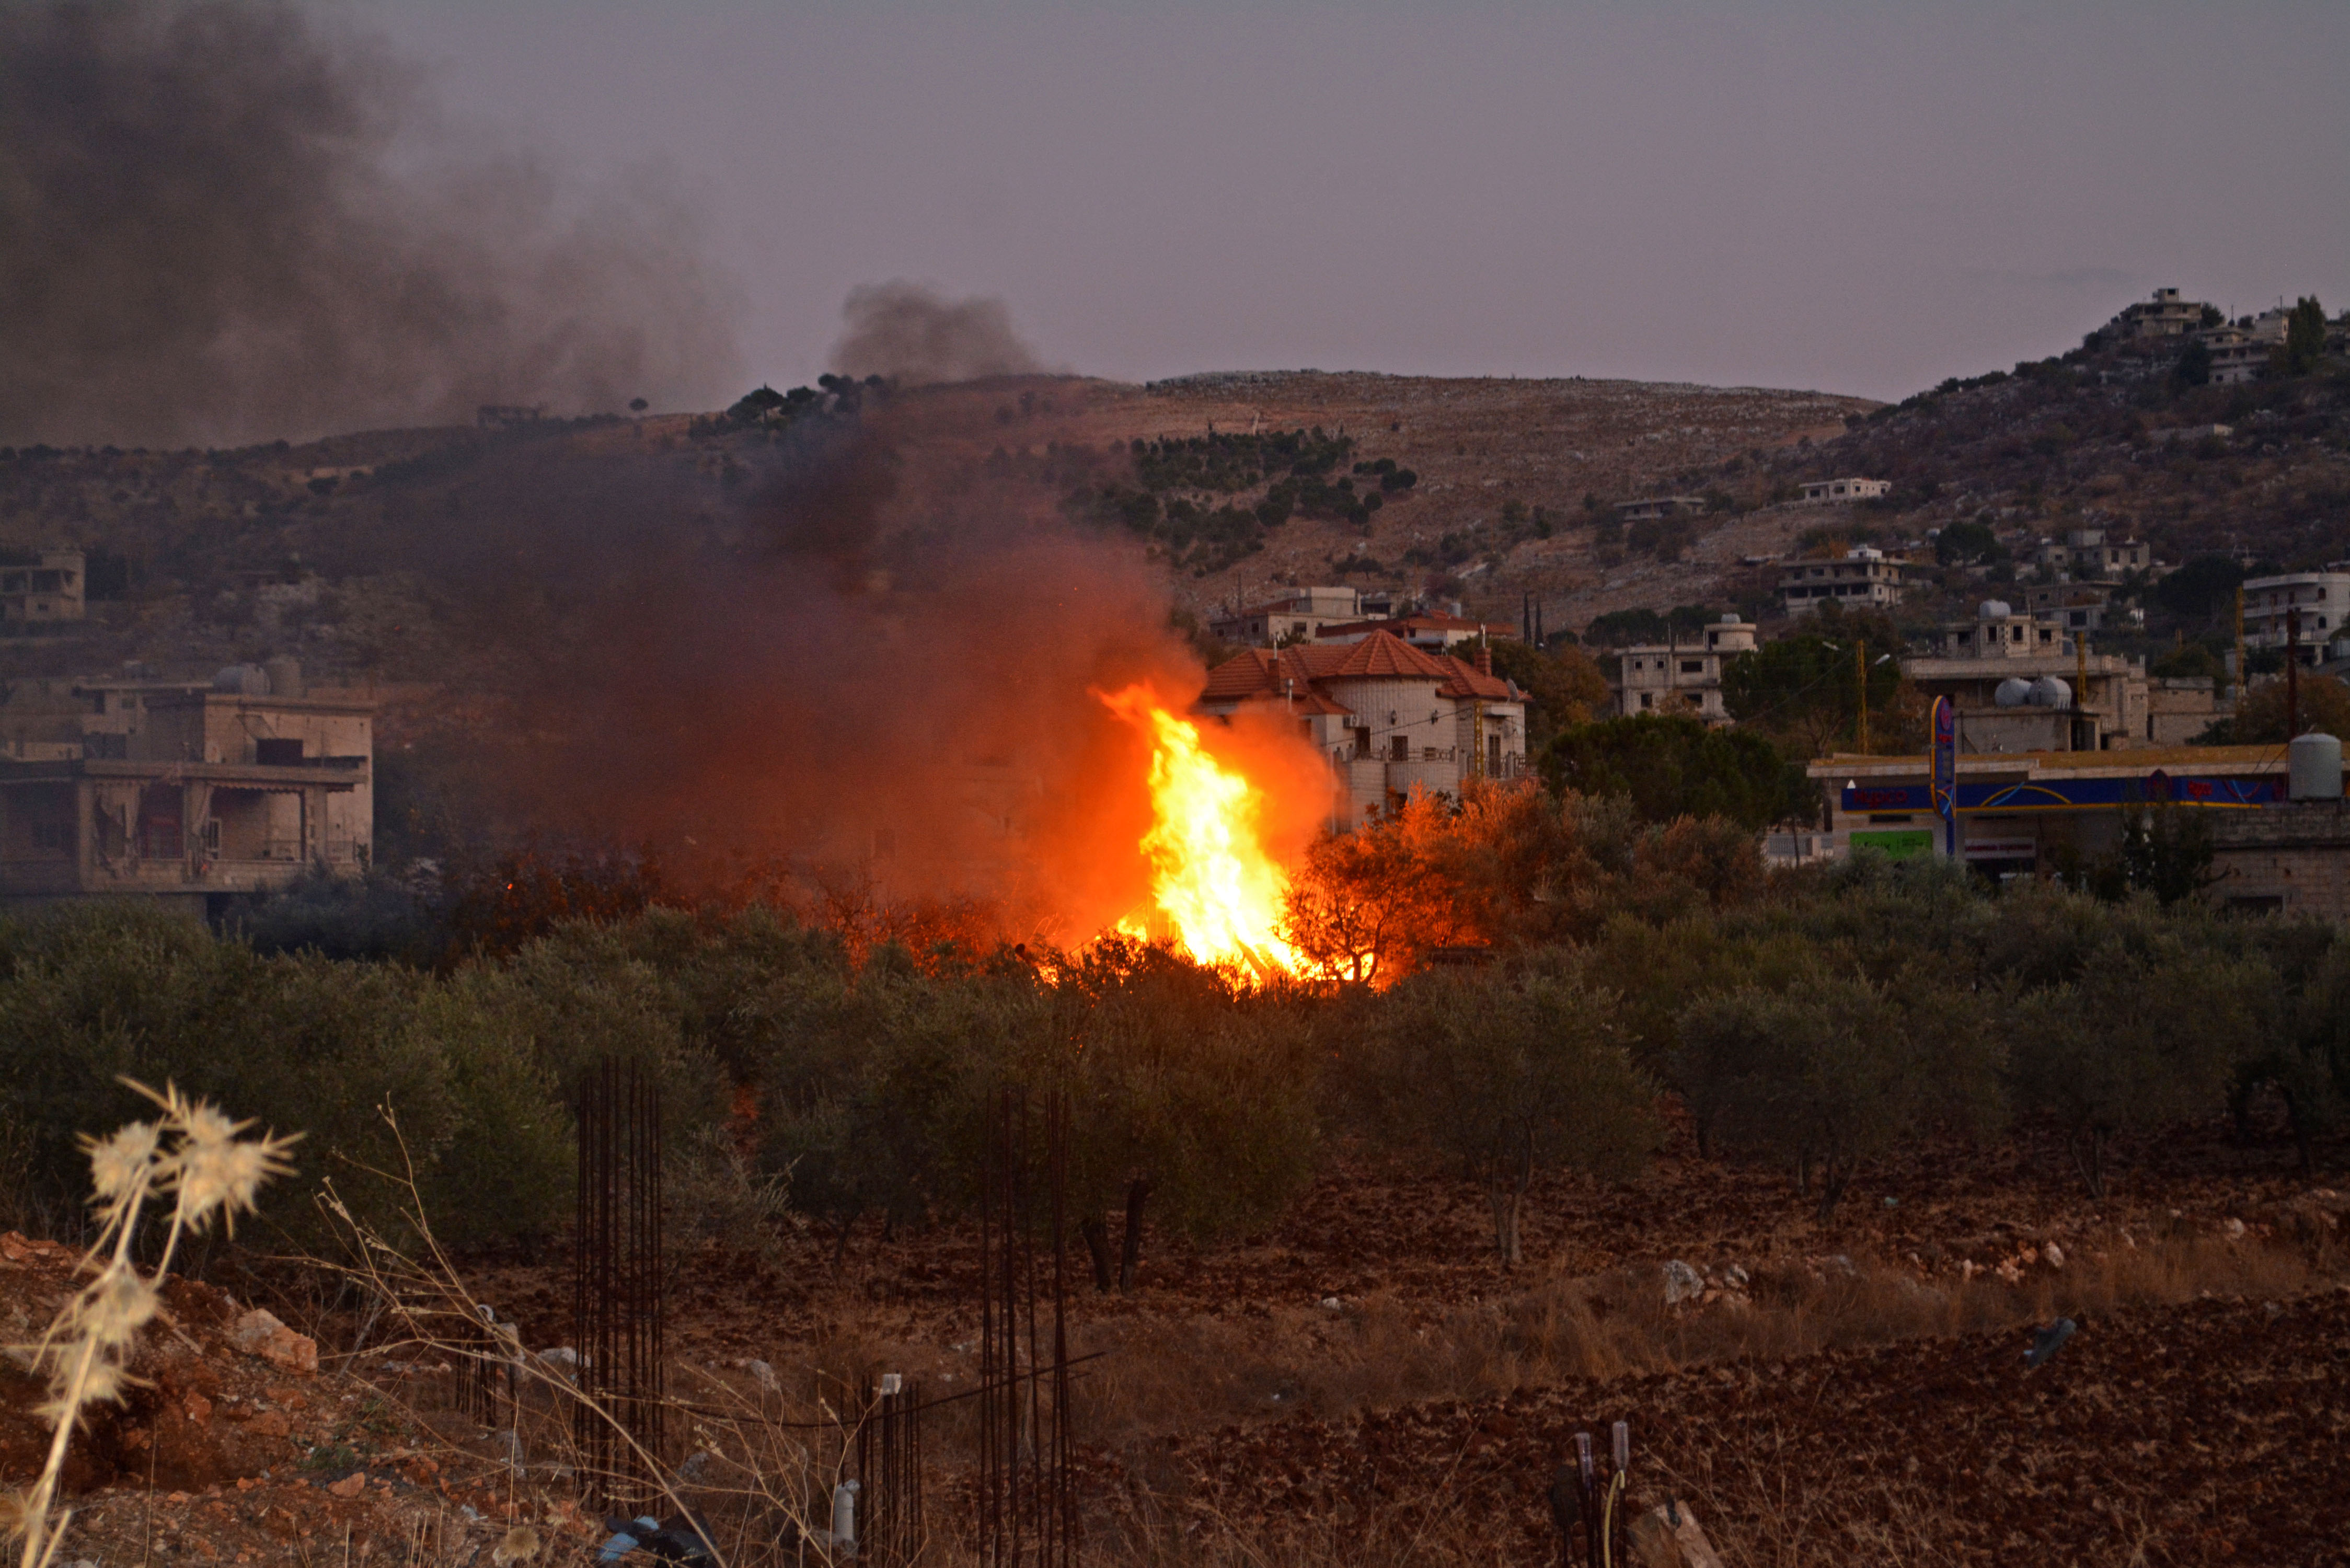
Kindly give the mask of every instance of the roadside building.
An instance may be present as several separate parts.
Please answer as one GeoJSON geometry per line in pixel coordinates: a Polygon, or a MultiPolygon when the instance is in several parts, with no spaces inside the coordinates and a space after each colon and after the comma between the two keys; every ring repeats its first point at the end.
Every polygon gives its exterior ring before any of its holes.
{"type": "Polygon", "coordinates": [[[1783,564],[1778,587],[1788,616],[1809,614],[1825,601],[1833,598],[1852,607],[1883,607],[1900,603],[1908,566],[1905,559],[1870,545],[1848,549],[1840,556],[1800,557],[1783,564]]]}
{"type": "Polygon", "coordinates": [[[42,550],[35,562],[0,566],[0,625],[26,627],[49,623],[80,621],[86,618],[85,554],[80,550],[57,548],[42,550]]]}
{"type": "Polygon", "coordinates": [[[1248,649],[1211,670],[1193,711],[1212,717],[1230,717],[1245,710],[1285,716],[1325,754],[1332,772],[1334,826],[1344,830],[1408,797],[1414,791],[1457,794],[1470,779],[1505,781],[1527,775],[1525,699],[1513,683],[1492,673],[1490,655],[1480,649],[1474,660],[1422,651],[1387,631],[1376,629],[1355,642],[1297,645],[1278,649],[1248,649]]]}
{"type": "Polygon", "coordinates": [[[1252,607],[1210,619],[1210,631],[1224,642],[1256,648],[1274,647],[1285,640],[1312,640],[1331,625],[1369,619],[1360,590],[1346,587],[1316,587],[1295,589],[1252,607]]]}
{"type": "Polygon", "coordinates": [[[2292,639],[2289,612],[2299,609],[2299,652],[2303,664],[2314,665],[2324,660],[2328,645],[2350,628],[2350,561],[2334,561],[2315,571],[2249,579],[2242,585],[2244,640],[2248,649],[2285,649],[2292,639]]]}
{"type": "MultiPolygon", "coordinates": [[[[2350,919],[2350,821],[2341,799],[2340,755],[2334,758],[2331,796],[2293,798],[2286,747],[2153,747],[2119,754],[2081,752],[1960,756],[1955,790],[1958,849],[1968,868],[1995,877],[2075,877],[2119,850],[2129,820],[2158,810],[2188,813],[2203,825],[2213,846],[2213,883],[2205,896],[2228,907],[2350,919]]],[[[1808,764],[1830,800],[1833,854],[1877,853],[1895,858],[1942,857],[1949,851],[1945,823],[1933,808],[1929,758],[1836,755],[1808,764]]]]}
{"type": "Polygon", "coordinates": [[[96,679],[19,682],[0,705],[0,906],[19,907],[91,897],[132,896],[203,913],[223,897],[282,888],[313,867],[346,876],[363,869],[372,851],[372,701],[358,692],[307,689],[297,664],[279,659],[267,666],[233,666],[208,681],[96,679]]]}
{"type": "Polygon", "coordinates": [[[1854,477],[1804,483],[1800,486],[1802,504],[1831,504],[1880,498],[1888,494],[1892,487],[1891,481],[1854,477]]]}
{"type": "Polygon", "coordinates": [[[1685,711],[1713,723],[1728,723],[1730,717],[1722,702],[1721,680],[1724,665],[1737,655],[1755,651],[1757,628],[1731,612],[1686,641],[1677,637],[1663,645],[1642,645],[1624,649],[1617,655],[1617,679],[1613,683],[1617,714],[1627,716],[1659,711],[1685,711]]]}

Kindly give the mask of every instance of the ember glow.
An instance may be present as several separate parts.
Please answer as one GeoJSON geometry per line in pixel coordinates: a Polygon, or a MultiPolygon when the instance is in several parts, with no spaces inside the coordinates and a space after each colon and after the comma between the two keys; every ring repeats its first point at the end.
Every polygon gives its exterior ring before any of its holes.
{"type": "MultiPolygon", "coordinates": [[[[1139,843],[1152,868],[1152,893],[1158,914],[1194,958],[1206,962],[1244,964],[1260,974],[1297,970],[1298,954],[1277,934],[1289,879],[1280,862],[1266,850],[1262,835],[1263,798],[1248,778],[1209,753],[1195,725],[1170,711],[1149,687],[1135,685],[1101,698],[1113,712],[1148,734],[1153,748],[1148,776],[1154,820],[1139,843]]],[[[1147,923],[1128,919],[1119,929],[1134,935],[1147,923]]]]}

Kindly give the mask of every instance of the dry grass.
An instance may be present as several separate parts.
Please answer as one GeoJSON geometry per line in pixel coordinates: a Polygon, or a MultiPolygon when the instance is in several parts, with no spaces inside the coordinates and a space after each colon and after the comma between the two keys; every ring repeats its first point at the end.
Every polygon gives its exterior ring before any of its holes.
{"type": "Polygon", "coordinates": [[[1925,1277],[1914,1267],[1866,1260],[1759,1269],[1748,1295],[1700,1307],[1668,1307],[1655,1266],[1629,1267],[1596,1276],[1547,1281],[1510,1297],[1450,1313],[1431,1324],[1394,1297],[1375,1297],[1335,1312],[1284,1310],[1263,1319],[1110,1323],[1083,1334],[1081,1347],[1116,1349],[1086,1384],[1081,1418],[1089,1439],[1115,1449],[1149,1435],[1187,1432],[1305,1411],[1325,1416],[1438,1398],[1486,1397],[1570,1378],[1604,1379],[1735,1361],[1782,1362],[1821,1353],[2005,1328],[2122,1307],[2185,1302],[2205,1293],[2284,1299],[2327,1282],[2339,1260],[2332,1253],[2245,1240],[2181,1237],[2074,1257],[2061,1269],[2035,1266],[2012,1285],[1994,1275],[1925,1277]]]}

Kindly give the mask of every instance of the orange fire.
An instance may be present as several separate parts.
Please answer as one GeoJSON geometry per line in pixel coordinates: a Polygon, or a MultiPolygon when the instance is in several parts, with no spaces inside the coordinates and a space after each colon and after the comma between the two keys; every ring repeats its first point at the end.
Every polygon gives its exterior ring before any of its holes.
{"type": "MultiPolygon", "coordinates": [[[[1153,744],[1148,779],[1154,820],[1139,843],[1152,868],[1152,895],[1159,913],[1194,958],[1205,962],[1244,964],[1261,974],[1298,969],[1298,954],[1277,934],[1289,877],[1262,841],[1263,798],[1248,778],[1221,763],[1203,747],[1198,727],[1165,709],[1149,688],[1138,684],[1101,699],[1120,718],[1144,731],[1153,744]]],[[[1145,924],[1129,917],[1118,929],[1139,935],[1145,924]]]]}

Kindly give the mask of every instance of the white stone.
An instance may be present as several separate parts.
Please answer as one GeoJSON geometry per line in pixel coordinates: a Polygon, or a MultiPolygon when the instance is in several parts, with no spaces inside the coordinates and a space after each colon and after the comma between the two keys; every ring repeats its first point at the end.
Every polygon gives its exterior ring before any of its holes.
{"type": "Polygon", "coordinates": [[[1662,1265],[1665,1303],[1670,1306],[1700,1295],[1704,1288],[1702,1277],[1692,1266],[1679,1260],[1671,1260],[1662,1265]]]}

